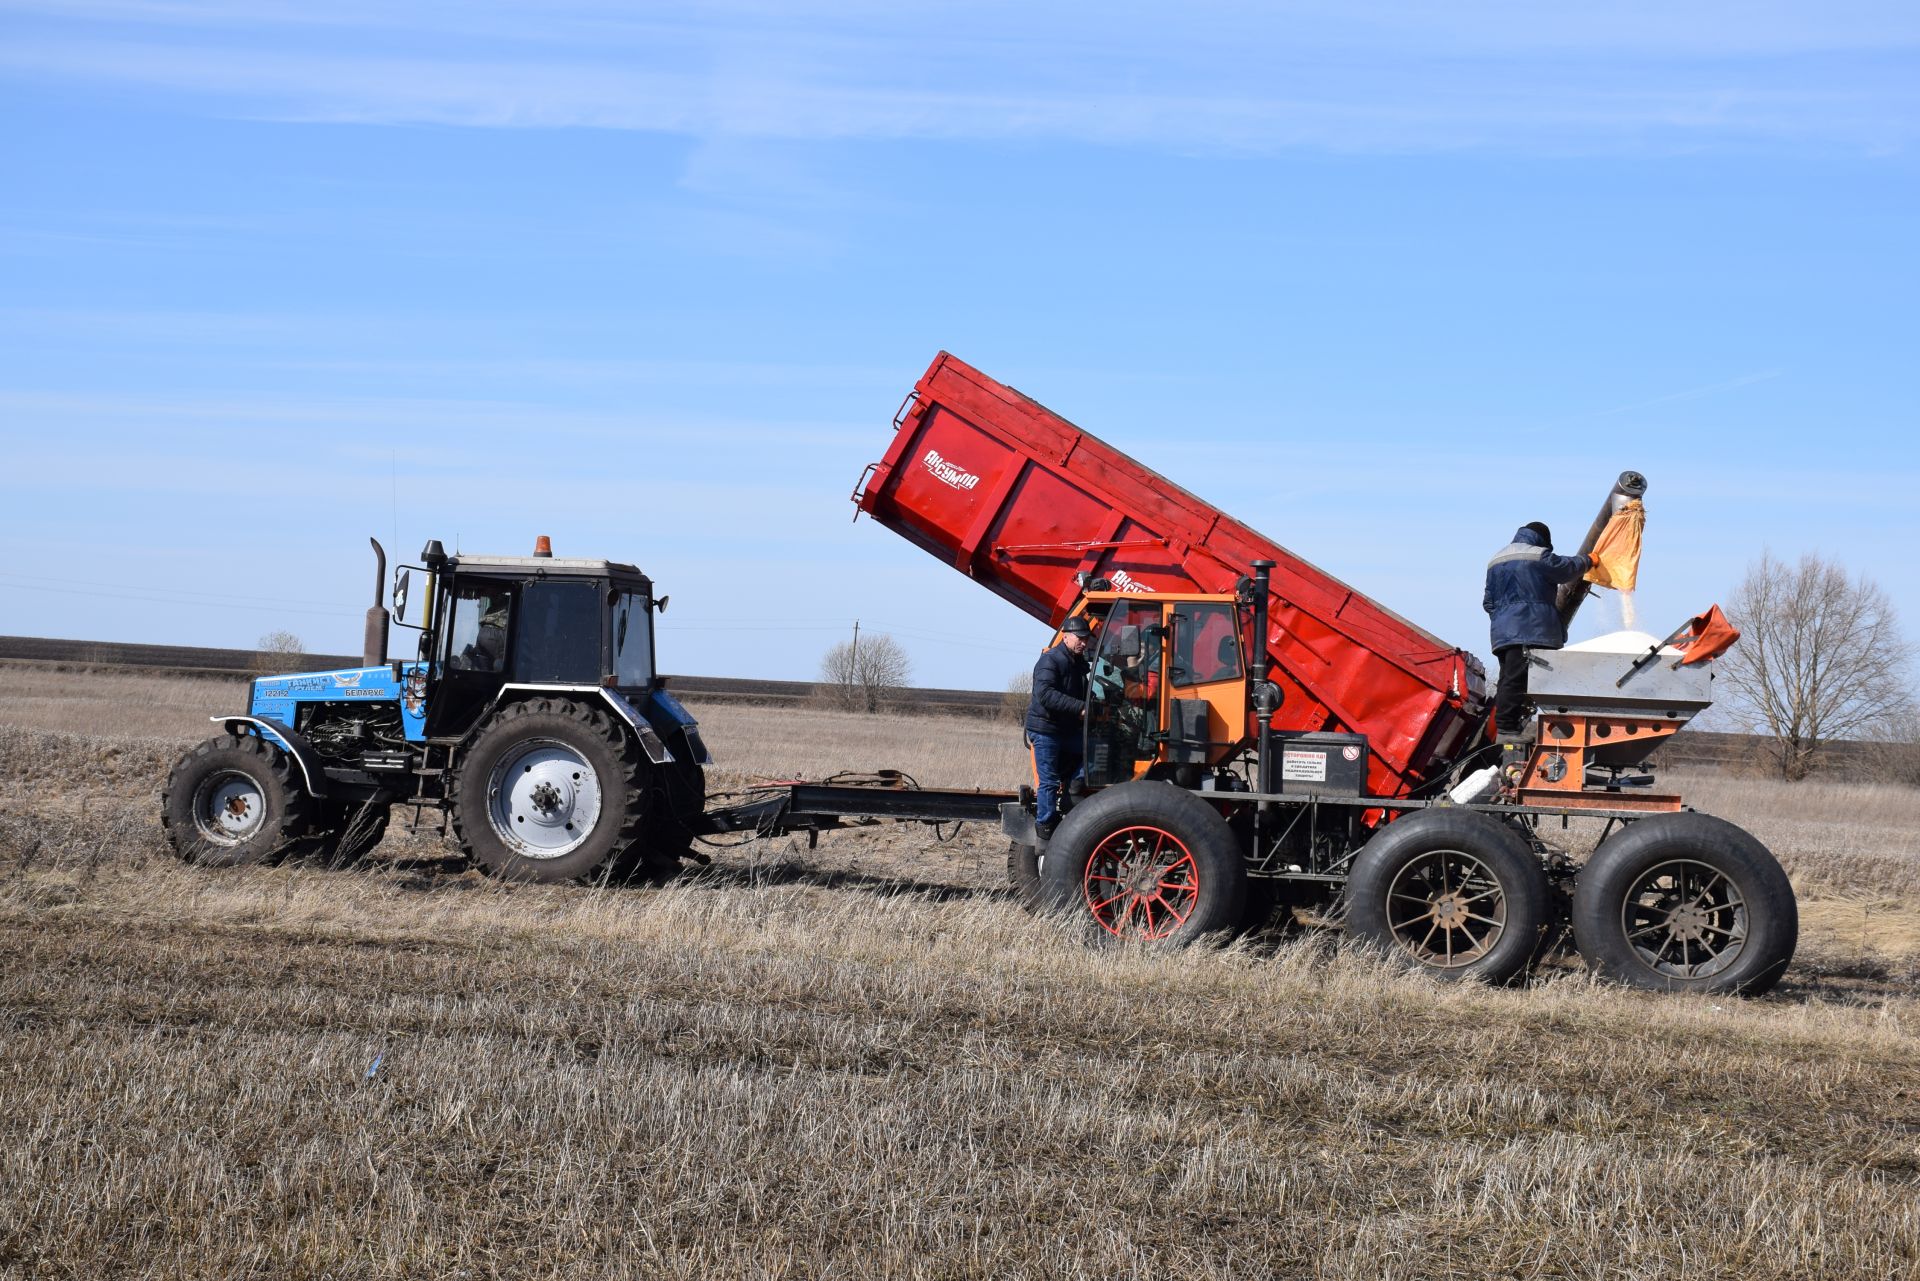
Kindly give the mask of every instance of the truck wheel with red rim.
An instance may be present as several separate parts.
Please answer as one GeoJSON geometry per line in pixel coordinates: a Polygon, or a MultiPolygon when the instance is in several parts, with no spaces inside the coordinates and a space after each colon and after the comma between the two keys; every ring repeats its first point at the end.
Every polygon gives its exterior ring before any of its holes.
{"type": "Polygon", "coordinates": [[[1111,787],[1071,810],[1050,840],[1041,869],[1047,907],[1085,915],[1100,936],[1119,940],[1179,946],[1210,935],[1231,933],[1243,919],[1247,886],[1244,858],[1226,822],[1211,805],[1167,782],[1137,781],[1111,787]]]}
{"type": "Polygon", "coordinates": [[[1549,917],[1549,889],[1544,871],[1519,834],[1481,814],[1463,809],[1435,808],[1415,812],[1392,823],[1368,842],[1355,858],[1347,886],[1349,935],[1401,963],[1442,980],[1504,983],[1521,974],[1530,963],[1549,917]]]}
{"type": "Polygon", "coordinates": [[[1682,812],[1639,819],[1598,847],[1578,876],[1573,901],[1573,926],[1577,947],[1590,968],[1622,984],[1651,990],[1758,995],[1773,987],[1790,962],[1797,944],[1797,907],[1792,887],[1776,859],[1757,838],[1730,823],[1704,814],[1682,812]]]}

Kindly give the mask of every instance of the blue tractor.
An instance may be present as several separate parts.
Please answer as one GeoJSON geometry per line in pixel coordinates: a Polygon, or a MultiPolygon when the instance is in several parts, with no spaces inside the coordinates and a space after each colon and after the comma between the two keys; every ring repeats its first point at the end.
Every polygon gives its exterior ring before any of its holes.
{"type": "Polygon", "coordinates": [[[704,766],[711,763],[694,718],[667,692],[655,669],[653,615],[668,603],[636,567],[611,561],[553,558],[543,536],[531,557],[447,555],[438,540],[427,543],[419,564],[395,569],[391,617],[381,600],[387,580],[385,552],[376,540],[376,601],[368,612],[362,667],[256,678],[245,713],[214,717],[224,732],[187,752],[172,769],[163,794],[163,820],[172,848],[188,862],[224,866],[271,862],[293,855],[336,865],[351,862],[378,842],[395,805],[443,810],[465,855],[478,867],[505,878],[538,882],[671,875],[706,827],[704,766]],[[419,631],[415,659],[387,658],[390,622],[419,631]]]}

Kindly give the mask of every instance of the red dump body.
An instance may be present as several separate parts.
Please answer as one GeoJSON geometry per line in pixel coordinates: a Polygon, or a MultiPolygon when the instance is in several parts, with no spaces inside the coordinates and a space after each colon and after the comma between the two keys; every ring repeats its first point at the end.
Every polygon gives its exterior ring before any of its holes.
{"type": "Polygon", "coordinates": [[[1285,696],[1272,724],[1280,730],[1336,730],[1366,734],[1371,749],[1369,786],[1373,795],[1402,796],[1455,752],[1484,704],[1484,676],[1478,661],[1376,603],[1025,396],[942,352],[920,380],[896,423],[897,435],[855,499],[875,519],[1053,627],[1062,621],[1082,592],[1080,573],[1108,578],[1118,591],[1230,593],[1255,559],[1271,560],[1270,675],[1285,696]]]}

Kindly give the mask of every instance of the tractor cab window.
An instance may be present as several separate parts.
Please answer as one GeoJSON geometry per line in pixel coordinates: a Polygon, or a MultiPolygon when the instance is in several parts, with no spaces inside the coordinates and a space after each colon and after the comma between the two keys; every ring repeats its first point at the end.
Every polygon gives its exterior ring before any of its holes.
{"type": "Polygon", "coordinates": [[[614,594],[611,625],[616,684],[622,688],[648,687],[654,679],[651,628],[651,601],[642,593],[621,592],[614,594]]]}
{"type": "Polygon", "coordinates": [[[587,581],[541,579],[522,586],[511,677],[519,683],[593,685],[602,677],[602,640],[605,585],[587,581]]]}
{"type": "Polygon", "coordinates": [[[1088,783],[1101,786],[1133,779],[1137,765],[1156,760],[1160,738],[1161,674],[1165,631],[1160,603],[1115,602],[1101,630],[1090,669],[1087,726],[1086,776],[1088,783]]]}
{"type": "Polygon", "coordinates": [[[504,670],[507,654],[512,594],[506,585],[481,581],[460,582],[453,601],[447,662],[448,670],[487,673],[498,673],[504,670]]]}
{"type": "Polygon", "coordinates": [[[1169,677],[1173,685],[1183,687],[1239,679],[1241,668],[1236,614],[1233,605],[1222,603],[1194,603],[1180,606],[1174,613],[1174,645],[1169,677]]]}

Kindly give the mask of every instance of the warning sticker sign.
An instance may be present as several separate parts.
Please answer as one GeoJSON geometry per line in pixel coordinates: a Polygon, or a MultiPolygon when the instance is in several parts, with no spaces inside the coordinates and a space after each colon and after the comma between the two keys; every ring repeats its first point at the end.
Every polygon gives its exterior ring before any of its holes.
{"type": "Polygon", "coordinates": [[[1326,752],[1288,749],[1282,753],[1282,780],[1289,781],[1325,782],[1327,778],[1327,759],[1326,752]]]}

